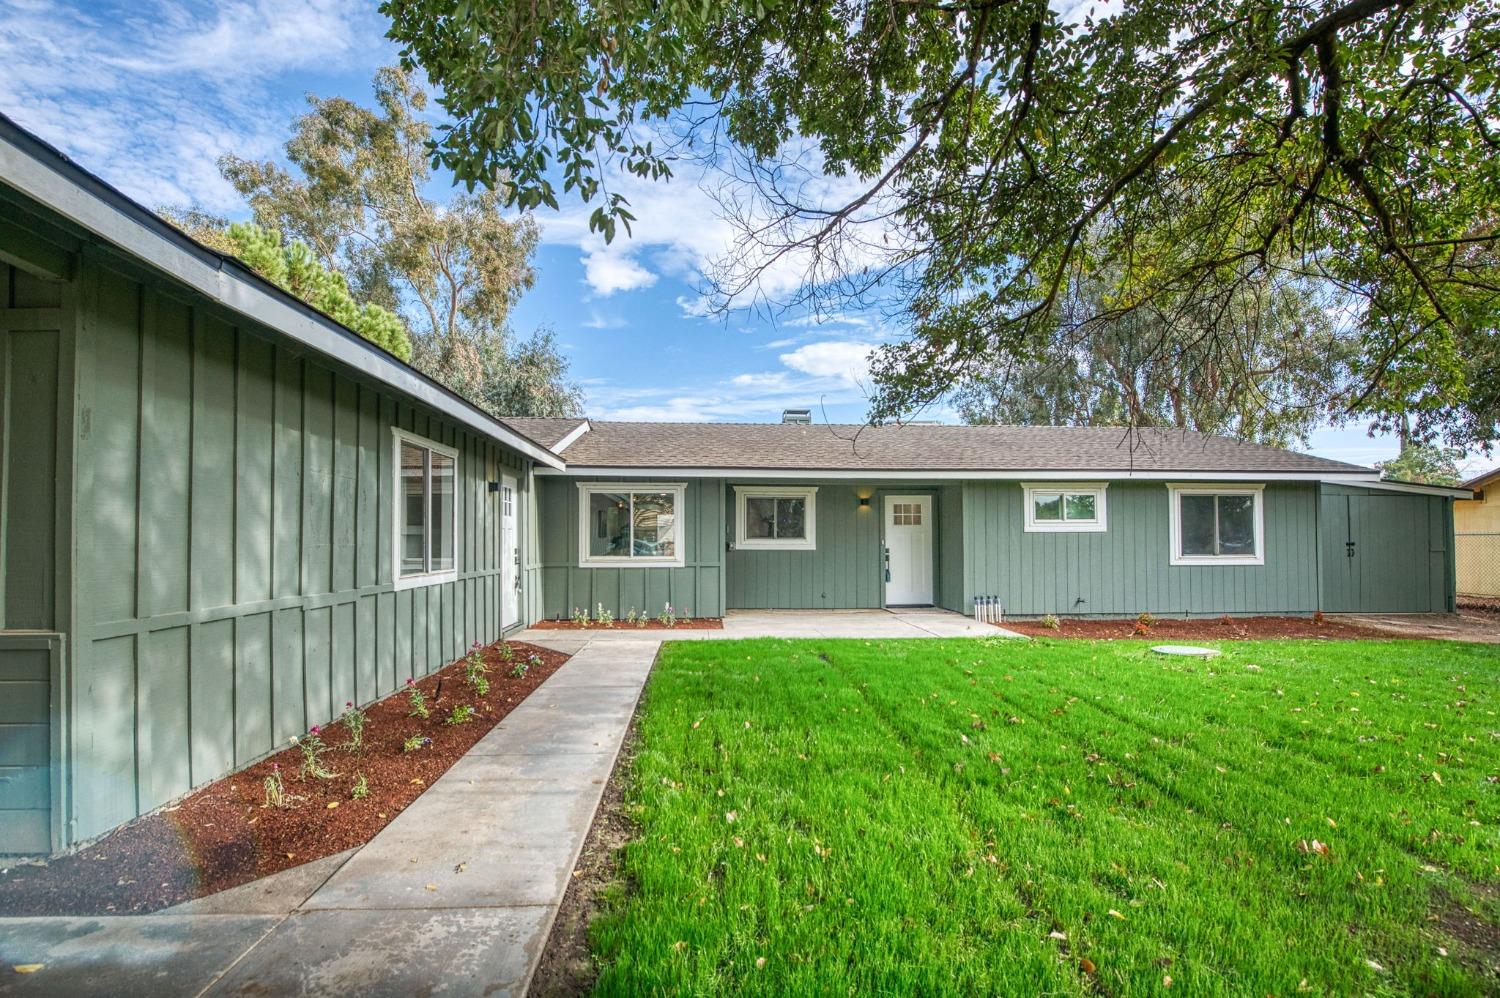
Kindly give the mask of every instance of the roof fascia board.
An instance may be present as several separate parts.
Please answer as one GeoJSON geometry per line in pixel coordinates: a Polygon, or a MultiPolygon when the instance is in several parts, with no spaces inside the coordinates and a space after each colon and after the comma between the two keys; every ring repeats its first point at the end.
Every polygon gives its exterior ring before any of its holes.
{"type": "Polygon", "coordinates": [[[1378,473],[1264,472],[1241,472],[1164,470],[1144,472],[1127,472],[1102,470],[1068,471],[1041,469],[1015,470],[963,470],[824,469],[810,468],[770,469],[763,468],[625,467],[570,465],[562,471],[537,470],[541,475],[641,477],[683,476],[758,479],[957,480],[1031,481],[1149,481],[1260,482],[1283,481],[1324,482],[1367,486],[1378,484],[1378,473]]]}
{"type": "MultiPolygon", "coordinates": [[[[356,334],[309,308],[298,307],[232,266],[215,266],[215,257],[205,251],[194,252],[166,234],[130,216],[125,209],[81,185],[0,134],[0,180],[97,237],[233,311],[377,381],[382,382],[556,471],[566,466],[559,456],[448,393],[377,347],[367,344],[356,334]]],[[[132,209],[144,210],[119,195],[132,209]]]]}
{"type": "Polygon", "coordinates": [[[551,447],[552,451],[560,455],[573,443],[592,428],[589,421],[586,417],[580,425],[571,430],[551,447]]]}
{"type": "Polygon", "coordinates": [[[1467,488],[1377,480],[1368,482],[1364,481],[1340,483],[1374,490],[1450,497],[1457,499],[1472,499],[1475,491],[1467,488]]]}

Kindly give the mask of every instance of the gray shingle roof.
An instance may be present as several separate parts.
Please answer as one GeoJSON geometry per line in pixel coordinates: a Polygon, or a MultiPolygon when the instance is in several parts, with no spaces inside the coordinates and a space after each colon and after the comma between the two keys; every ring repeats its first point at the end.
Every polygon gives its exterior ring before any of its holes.
{"type": "MultiPolygon", "coordinates": [[[[570,468],[741,469],[804,471],[1064,471],[1109,473],[1152,472],[1374,474],[1367,468],[1232,439],[1173,429],[1127,429],[1119,427],[978,426],[911,424],[903,426],[805,425],[774,423],[666,423],[590,421],[591,427],[561,453],[570,468]]],[[[542,442],[559,440],[579,424],[577,420],[508,419],[517,430],[542,442]]]]}

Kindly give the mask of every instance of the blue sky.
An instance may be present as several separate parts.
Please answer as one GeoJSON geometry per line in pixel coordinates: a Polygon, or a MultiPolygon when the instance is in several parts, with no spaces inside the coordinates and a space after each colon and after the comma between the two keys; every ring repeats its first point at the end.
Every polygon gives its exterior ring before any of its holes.
{"type": "MultiPolygon", "coordinates": [[[[0,0],[0,109],[146,205],[197,203],[233,217],[245,214],[244,204],[215,171],[215,158],[224,153],[275,159],[307,92],[368,100],[373,71],[396,58],[374,3],[357,0],[91,0],[0,0]]],[[[573,202],[538,216],[543,235],[536,288],[522,299],[512,318],[519,333],[547,325],[555,330],[594,417],[637,419],[766,420],[793,404],[819,407],[834,421],[861,421],[865,410],[863,358],[871,346],[899,333],[869,315],[832,315],[818,321],[741,312],[726,318],[697,316],[703,268],[732,247],[733,231],[696,177],[683,175],[666,184],[625,181],[637,222],[634,236],[607,246],[586,231],[587,208],[573,202]]],[[[1394,440],[1369,437],[1359,426],[1316,432],[1312,452],[1365,465],[1395,455],[1394,440]]],[[[1464,470],[1477,471],[1495,462],[1475,456],[1464,470]]]]}

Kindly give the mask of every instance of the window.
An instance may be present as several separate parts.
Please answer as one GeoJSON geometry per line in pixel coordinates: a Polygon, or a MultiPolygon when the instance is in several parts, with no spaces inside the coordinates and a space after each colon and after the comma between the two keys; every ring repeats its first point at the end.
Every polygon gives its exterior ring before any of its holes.
{"type": "Polygon", "coordinates": [[[921,526],[923,508],[921,503],[892,503],[892,524],[898,526],[904,525],[921,526]]]}
{"type": "Polygon", "coordinates": [[[447,446],[395,429],[394,444],[396,482],[394,491],[396,507],[393,519],[397,557],[396,588],[401,589],[456,579],[457,453],[447,446]]]}
{"type": "Polygon", "coordinates": [[[1103,532],[1106,528],[1106,483],[1023,483],[1025,511],[1025,531],[1030,532],[1103,532]]]}
{"type": "Polygon", "coordinates": [[[680,567],[684,564],[682,515],[685,485],[679,484],[591,483],[580,485],[580,566],[624,565],[664,565],[680,567]]]}
{"type": "Polygon", "coordinates": [[[1196,486],[1170,485],[1169,489],[1171,524],[1171,563],[1175,565],[1210,564],[1264,564],[1262,486],[1196,486]]]}
{"type": "Polygon", "coordinates": [[[812,487],[736,486],[736,547],[750,549],[810,550],[815,548],[815,517],[817,488],[812,487]]]}

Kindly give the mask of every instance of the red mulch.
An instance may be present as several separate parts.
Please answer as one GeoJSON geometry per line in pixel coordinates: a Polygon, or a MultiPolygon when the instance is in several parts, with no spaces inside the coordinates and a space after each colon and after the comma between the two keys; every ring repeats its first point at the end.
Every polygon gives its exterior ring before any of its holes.
{"type": "Polygon", "coordinates": [[[1255,616],[1188,619],[1159,618],[1142,633],[1137,633],[1137,619],[1111,619],[1062,618],[1057,630],[1044,627],[1038,620],[1008,620],[999,626],[1032,637],[1054,637],[1096,639],[1115,639],[1130,638],[1160,640],[1178,639],[1195,640],[1236,640],[1278,638],[1305,639],[1348,639],[1391,638],[1391,633],[1336,620],[1285,616],[1255,616]]]}
{"type": "Polygon", "coordinates": [[[654,618],[650,618],[645,621],[644,626],[617,620],[613,625],[607,626],[592,622],[587,628],[571,620],[541,620],[529,626],[536,629],[551,630],[625,630],[722,629],[724,623],[718,618],[700,618],[678,619],[673,627],[668,627],[654,618]]]}
{"type": "Polygon", "coordinates": [[[415,683],[428,698],[429,719],[410,717],[409,697],[403,689],[368,707],[362,757],[344,748],[349,736],[341,723],[323,727],[324,767],[339,774],[335,779],[300,778],[301,751],[291,747],[195,792],[178,803],[116,830],[77,853],[39,864],[23,864],[0,871],[0,915],[84,915],[145,913],[214,893],[363,844],[388,823],[568,659],[566,655],[534,645],[509,642],[515,660],[539,656],[524,678],[512,678],[498,643],[483,649],[491,689],[479,698],[464,680],[464,663],[458,661],[415,683]],[[304,799],[289,808],[266,807],[264,782],[277,765],[287,791],[304,799]],[[467,724],[444,724],[455,705],[471,705],[478,715],[467,724]],[[370,796],[354,801],[349,793],[358,772],[366,777],[370,796]],[[403,752],[403,742],[411,735],[428,736],[432,744],[411,753],[403,752]]]}

